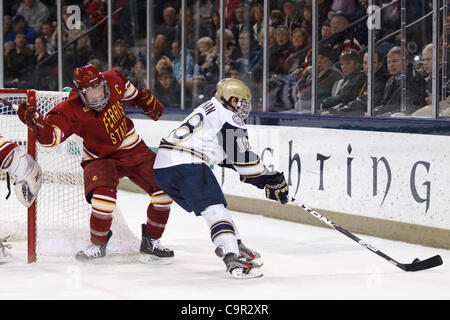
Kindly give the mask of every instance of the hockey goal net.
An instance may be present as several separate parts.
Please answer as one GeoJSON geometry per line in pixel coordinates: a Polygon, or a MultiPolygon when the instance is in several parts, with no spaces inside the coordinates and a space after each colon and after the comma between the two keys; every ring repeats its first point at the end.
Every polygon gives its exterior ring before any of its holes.
{"type": "MultiPolygon", "coordinates": [[[[10,240],[28,240],[28,261],[33,262],[44,257],[73,257],[77,251],[84,249],[89,243],[90,234],[89,225],[91,208],[84,198],[83,175],[81,165],[82,138],[74,135],[56,147],[50,148],[42,148],[28,132],[27,128],[19,119],[14,108],[0,102],[0,133],[8,139],[26,148],[30,154],[34,156],[43,170],[43,183],[36,201],[28,210],[19,203],[14,194],[13,185],[10,190],[12,194],[7,201],[6,174],[0,173],[0,206],[0,238],[10,234],[10,240]]],[[[113,236],[108,245],[108,255],[115,256],[133,256],[138,254],[139,240],[135,234],[130,230],[118,206],[113,215],[113,236]]],[[[36,99],[38,109],[43,116],[56,105],[68,97],[68,92],[55,92],[14,89],[0,89],[0,98],[7,100],[14,104],[19,105],[24,99],[36,99]]]]}

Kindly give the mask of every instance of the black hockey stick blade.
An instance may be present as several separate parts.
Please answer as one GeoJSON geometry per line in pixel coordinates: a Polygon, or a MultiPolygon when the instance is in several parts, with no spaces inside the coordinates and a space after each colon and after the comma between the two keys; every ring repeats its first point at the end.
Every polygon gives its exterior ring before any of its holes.
{"type": "Polygon", "coordinates": [[[383,258],[388,261],[392,264],[405,271],[419,271],[429,269],[443,264],[443,261],[440,255],[434,256],[422,261],[418,259],[414,259],[413,263],[407,264],[399,263],[390,257],[373,246],[367,243],[345,229],[339,226],[335,223],[319,213],[310,208],[308,208],[305,204],[298,202],[293,198],[291,198],[290,201],[303,208],[309,213],[323,222],[330,226],[337,231],[345,235],[362,246],[383,258]]]}
{"type": "Polygon", "coordinates": [[[421,261],[415,260],[409,264],[398,264],[398,266],[402,269],[406,271],[419,271],[432,268],[443,264],[443,261],[440,255],[437,255],[421,261]]]}

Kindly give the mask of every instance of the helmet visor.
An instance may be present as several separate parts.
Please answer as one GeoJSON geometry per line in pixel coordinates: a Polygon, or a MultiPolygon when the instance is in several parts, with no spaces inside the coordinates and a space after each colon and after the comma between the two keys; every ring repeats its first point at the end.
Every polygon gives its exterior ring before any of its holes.
{"type": "Polygon", "coordinates": [[[81,89],[79,89],[79,92],[85,105],[92,109],[96,111],[101,111],[106,104],[109,98],[109,93],[105,81],[100,82],[96,83],[89,87],[81,89]]]}
{"type": "Polygon", "coordinates": [[[243,120],[247,119],[252,108],[251,103],[252,102],[242,99],[240,100],[239,100],[235,108],[236,112],[242,120],[243,120]]]}

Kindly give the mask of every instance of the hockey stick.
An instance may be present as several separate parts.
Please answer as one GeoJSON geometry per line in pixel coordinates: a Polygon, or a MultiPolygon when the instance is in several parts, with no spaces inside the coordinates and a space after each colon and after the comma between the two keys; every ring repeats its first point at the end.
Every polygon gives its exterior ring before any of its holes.
{"type": "Polygon", "coordinates": [[[18,105],[14,104],[9,101],[2,98],[0,98],[0,102],[2,102],[2,103],[11,107],[17,111],[19,107],[18,105]]]}
{"type": "Polygon", "coordinates": [[[290,202],[297,205],[301,207],[309,213],[334,229],[342,233],[353,240],[358,243],[365,248],[375,253],[394,265],[405,271],[418,271],[432,268],[443,264],[443,261],[440,255],[434,256],[422,261],[418,258],[414,259],[412,263],[408,264],[399,263],[373,246],[357,237],[355,235],[344,229],[332,221],[331,221],[319,213],[308,207],[304,204],[298,201],[291,197],[290,202]]]}

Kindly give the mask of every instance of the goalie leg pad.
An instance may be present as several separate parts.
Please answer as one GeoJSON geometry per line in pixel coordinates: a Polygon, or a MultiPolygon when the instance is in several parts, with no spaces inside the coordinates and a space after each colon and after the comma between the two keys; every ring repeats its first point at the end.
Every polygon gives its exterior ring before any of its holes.
{"type": "Polygon", "coordinates": [[[41,168],[31,155],[28,154],[23,147],[19,146],[11,151],[5,158],[1,166],[11,177],[12,181],[15,186],[15,192],[18,200],[27,208],[33,203],[40,189],[42,181],[42,172],[41,168]]]}
{"type": "Polygon", "coordinates": [[[26,176],[25,180],[20,181],[15,184],[15,191],[17,199],[28,209],[32,204],[36,198],[41,187],[42,181],[42,171],[38,163],[33,160],[34,164],[33,168],[30,173],[26,176]]]}

